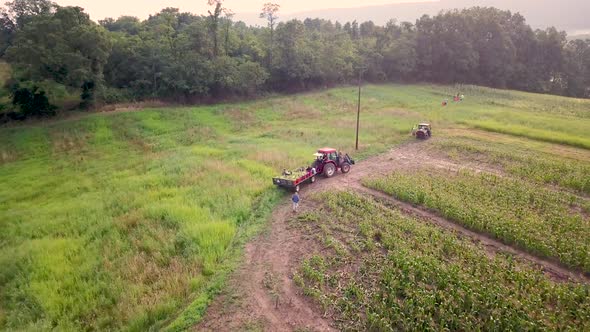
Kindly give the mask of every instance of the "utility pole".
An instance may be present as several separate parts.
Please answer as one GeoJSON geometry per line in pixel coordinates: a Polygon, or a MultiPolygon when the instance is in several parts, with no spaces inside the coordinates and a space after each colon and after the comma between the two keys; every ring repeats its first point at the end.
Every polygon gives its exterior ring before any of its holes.
{"type": "Polygon", "coordinates": [[[362,69],[363,71],[362,64],[359,69],[358,90],[358,107],[357,116],[356,137],[356,149],[358,152],[359,146],[359,134],[360,120],[361,100],[361,96],[362,76],[362,69]]]}

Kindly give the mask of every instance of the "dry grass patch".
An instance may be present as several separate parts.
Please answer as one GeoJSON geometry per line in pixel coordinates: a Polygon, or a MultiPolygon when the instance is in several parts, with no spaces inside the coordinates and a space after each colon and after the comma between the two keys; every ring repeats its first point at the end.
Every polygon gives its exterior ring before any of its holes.
{"type": "Polygon", "coordinates": [[[169,107],[173,105],[161,101],[153,100],[147,100],[149,101],[136,102],[107,105],[97,110],[98,113],[114,113],[127,112],[138,111],[143,110],[147,108],[158,108],[169,107]]]}
{"type": "Polygon", "coordinates": [[[90,135],[83,135],[78,133],[66,131],[55,131],[51,133],[51,139],[53,151],[54,154],[59,154],[63,153],[76,155],[81,153],[87,150],[87,141],[91,138],[90,135]]]}
{"type": "Polygon", "coordinates": [[[301,102],[291,100],[286,102],[284,106],[285,111],[283,113],[287,119],[299,119],[303,118],[312,119],[316,119],[322,117],[322,112],[318,109],[305,104],[301,102]]]}
{"type": "Polygon", "coordinates": [[[241,130],[256,126],[261,122],[258,120],[254,111],[249,109],[236,108],[234,107],[232,108],[228,108],[223,110],[223,114],[227,116],[231,120],[233,125],[236,130],[241,130]]]}
{"type": "Polygon", "coordinates": [[[121,297],[116,310],[124,322],[139,316],[146,311],[152,310],[163,303],[177,299],[188,299],[193,291],[193,280],[197,280],[201,279],[201,270],[199,265],[184,261],[185,260],[177,257],[171,259],[168,264],[161,265],[152,257],[144,253],[139,253],[126,259],[122,277],[130,283],[127,290],[121,297]]]}
{"type": "Polygon", "coordinates": [[[3,164],[15,161],[19,159],[18,155],[15,151],[7,150],[4,149],[0,151],[0,164],[3,164]]]}

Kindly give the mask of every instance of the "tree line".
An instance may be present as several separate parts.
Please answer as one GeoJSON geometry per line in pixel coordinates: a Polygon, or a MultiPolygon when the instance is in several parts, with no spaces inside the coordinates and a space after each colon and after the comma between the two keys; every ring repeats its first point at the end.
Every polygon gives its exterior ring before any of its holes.
{"type": "Polygon", "coordinates": [[[521,15],[493,8],[474,8],[442,12],[434,16],[425,15],[414,23],[390,21],[383,27],[370,21],[341,23],[320,19],[280,21],[280,7],[272,3],[265,4],[260,15],[268,23],[264,26],[249,26],[233,19],[233,12],[224,6],[223,0],[208,0],[208,15],[197,15],[172,8],[166,8],[144,20],[128,16],[93,22],[81,7],[61,7],[47,0],[14,0],[6,4],[0,15],[0,57],[11,66],[11,74],[0,96],[4,112],[14,118],[55,113],[56,108],[89,108],[97,104],[154,99],[187,102],[198,102],[236,97],[247,98],[267,92],[290,92],[356,82],[361,70],[364,80],[371,82],[407,82],[462,83],[588,98],[590,94],[590,40],[567,41],[566,34],[555,29],[533,30],[521,15]]]}

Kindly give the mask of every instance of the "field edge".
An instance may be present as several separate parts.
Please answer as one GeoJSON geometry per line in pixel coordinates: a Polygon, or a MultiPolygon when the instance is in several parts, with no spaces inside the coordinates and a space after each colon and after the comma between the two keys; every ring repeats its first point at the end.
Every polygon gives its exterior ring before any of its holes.
{"type": "Polygon", "coordinates": [[[207,284],[205,292],[201,293],[198,297],[192,300],[175,318],[161,326],[161,330],[169,332],[184,331],[197,324],[202,320],[205,313],[210,304],[213,300],[222,290],[231,275],[241,264],[244,256],[244,248],[246,244],[257,236],[268,230],[270,225],[270,217],[283,196],[282,192],[271,188],[263,193],[253,204],[254,208],[251,217],[245,222],[239,225],[237,233],[228,249],[227,258],[223,261],[222,265],[207,284]]]}

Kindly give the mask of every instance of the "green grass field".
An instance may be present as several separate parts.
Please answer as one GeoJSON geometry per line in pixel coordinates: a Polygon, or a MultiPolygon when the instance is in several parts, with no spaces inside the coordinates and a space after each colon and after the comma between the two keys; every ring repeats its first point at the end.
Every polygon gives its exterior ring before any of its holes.
{"type": "Polygon", "coordinates": [[[590,194],[590,153],[584,153],[584,150],[578,150],[556,145],[499,135],[476,135],[482,133],[463,131],[450,131],[447,136],[440,139],[431,147],[430,152],[443,152],[447,158],[460,162],[469,161],[480,163],[493,168],[498,168],[511,176],[543,184],[551,185],[570,190],[579,194],[590,194]]]}
{"type": "MultiPolygon", "coordinates": [[[[208,302],[223,285],[223,280],[239,260],[243,243],[265,227],[266,217],[284,194],[272,187],[270,179],[284,168],[298,168],[311,162],[315,148],[330,146],[349,152],[358,160],[379,153],[408,140],[413,123],[431,121],[437,134],[451,137],[438,129],[473,128],[519,136],[531,144],[564,143],[586,159],[590,143],[590,101],[471,87],[409,86],[366,86],[364,91],[360,152],[353,152],[356,117],[356,93],[353,87],[241,103],[197,107],[150,109],[133,112],[99,114],[0,128],[0,329],[49,330],[111,330],[182,329],[199,320],[208,302]],[[442,107],[440,102],[459,90],[467,96],[465,102],[442,107]]],[[[587,193],[588,166],[580,162],[568,168],[571,180],[554,181],[578,192],[587,193]]]]}

